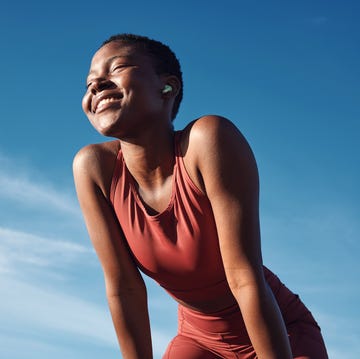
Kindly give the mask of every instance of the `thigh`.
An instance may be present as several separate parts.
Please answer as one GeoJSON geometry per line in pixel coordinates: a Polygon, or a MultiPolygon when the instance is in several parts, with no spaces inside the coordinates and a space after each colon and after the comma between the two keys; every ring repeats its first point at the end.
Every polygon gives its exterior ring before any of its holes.
{"type": "Polygon", "coordinates": [[[170,343],[162,359],[222,359],[218,356],[212,352],[208,349],[202,346],[195,340],[189,337],[181,335],[177,335],[170,343]]]}
{"type": "Polygon", "coordinates": [[[294,359],[328,359],[326,348],[322,337],[320,329],[315,325],[311,323],[301,322],[288,329],[289,338],[291,347],[293,354],[294,359]]]}

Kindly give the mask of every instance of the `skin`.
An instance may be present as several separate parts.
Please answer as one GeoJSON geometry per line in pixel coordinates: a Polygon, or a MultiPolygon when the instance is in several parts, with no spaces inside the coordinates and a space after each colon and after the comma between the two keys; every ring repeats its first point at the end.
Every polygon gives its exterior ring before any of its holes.
{"type": "MultiPolygon", "coordinates": [[[[108,301],[123,357],[129,359],[143,359],[152,358],[152,347],[145,286],[138,269],[131,259],[123,234],[110,204],[110,185],[117,154],[121,146],[126,165],[137,183],[138,191],[149,213],[159,213],[167,207],[171,194],[171,184],[174,162],[173,130],[171,116],[174,100],[179,90],[179,80],[174,76],[160,75],[155,72],[151,58],[133,47],[115,41],[104,46],[95,54],[91,64],[88,80],[88,88],[83,100],[83,109],[92,125],[103,135],[117,138],[117,140],[85,147],[74,158],[74,177],[79,200],[90,237],[103,269],[108,301]],[[173,90],[165,94],[161,93],[166,83],[170,84],[173,90]],[[105,98],[113,98],[110,102],[98,102],[105,98]]],[[[258,173],[254,157],[245,139],[231,122],[218,116],[204,116],[191,123],[183,131],[181,147],[186,168],[195,185],[208,196],[212,206],[218,231],[220,248],[227,279],[233,294],[233,298],[220,298],[213,308],[221,309],[235,298],[240,307],[248,333],[259,359],[287,359],[292,357],[283,321],[275,300],[264,279],[261,256],[258,205],[258,173]]],[[[202,311],[208,309],[205,304],[197,303],[197,310],[202,311]]],[[[194,303],[181,303],[192,307],[194,303]]]]}

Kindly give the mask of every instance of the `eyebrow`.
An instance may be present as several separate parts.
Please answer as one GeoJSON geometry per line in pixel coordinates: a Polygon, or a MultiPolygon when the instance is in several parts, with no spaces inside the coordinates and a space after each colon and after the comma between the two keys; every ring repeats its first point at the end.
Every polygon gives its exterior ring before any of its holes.
{"type": "MultiPolygon", "coordinates": [[[[131,58],[129,59],[133,58],[129,55],[116,55],[108,59],[108,60],[104,63],[108,66],[114,61],[119,58],[131,58]]],[[[97,71],[91,70],[90,70],[87,76],[87,78],[92,74],[96,72],[97,71]]]]}

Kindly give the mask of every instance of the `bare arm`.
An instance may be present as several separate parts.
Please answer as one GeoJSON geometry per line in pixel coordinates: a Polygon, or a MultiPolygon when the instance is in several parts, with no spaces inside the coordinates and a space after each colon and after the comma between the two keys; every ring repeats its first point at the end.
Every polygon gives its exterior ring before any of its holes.
{"type": "Polygon", "coordinates": [[[226,120],[213,116],[209,116],[199,120],[194,124],[191,135],[197,148],[197,166],[201,175],[204,188],[212,205],[219,237],[220,248],[227,279],[232,292],[240,307],[249,336],[259,359],[292,359],[291,351],[282,317],[273,295],[264,278],[260,242],[260,236],[258,206],[259,188],[257,167],[252,153],[246,141],[233,124],[226,120]]]}
{"type": "Polygon", "coordinates": [[[110,175],[112,168],[111,161],[114,162],[114,156],[107,151],[100,147],[91,146],[85,148],[78,153],[74,160],[74,176],[77,194],[91,240],[101,263],[104,275],[107,299],[122,353],[125,359],[152,359],[152,350],[150,328],[148,313],[146,288],[142,278],[131,258],[120,227],[105,193],[105,188],[109,187],[110,175]]]}

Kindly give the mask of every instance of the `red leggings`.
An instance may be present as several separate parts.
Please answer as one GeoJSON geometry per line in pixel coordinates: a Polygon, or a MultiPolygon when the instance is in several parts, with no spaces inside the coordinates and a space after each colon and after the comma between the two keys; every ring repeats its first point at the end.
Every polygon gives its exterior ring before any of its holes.
{"type": "MultiPolygon", "coordinates": [[[[246,332],[241,314],[237,306],[232,307],[223,311],[215,313],[211,315],[207,315],[193,311],[182,306],[179,306],[178,327],[178,334],[170,343],[162,359],[229,359],[233,358],[242,359],[256,359],[257,357],[246,332]]],[[[320,329],[309,311],[303,305],[299,299],[297,304],[306,310],[298,320],[286,324],[294,359],[326,359],[328,358],[320,329]]]]}

